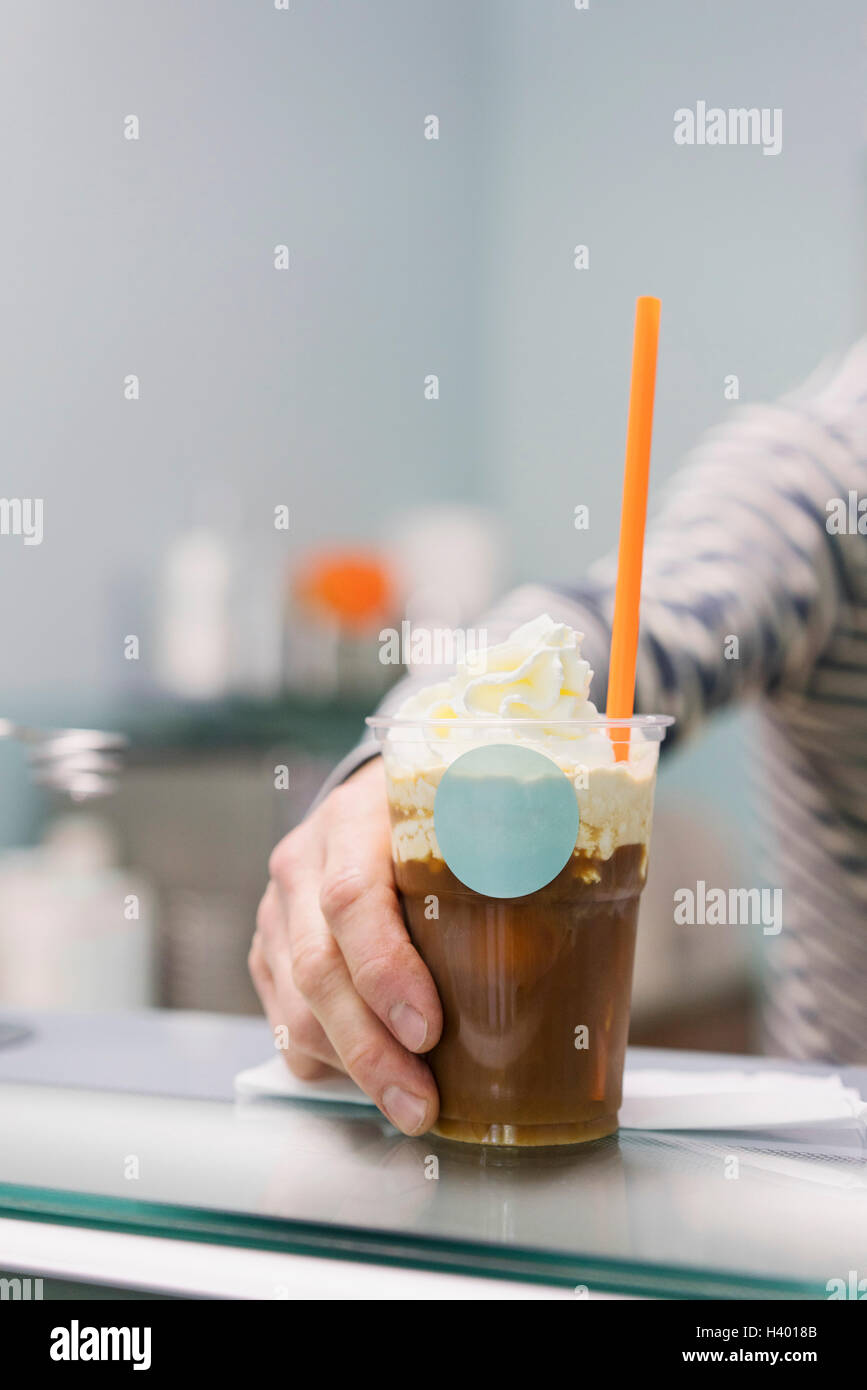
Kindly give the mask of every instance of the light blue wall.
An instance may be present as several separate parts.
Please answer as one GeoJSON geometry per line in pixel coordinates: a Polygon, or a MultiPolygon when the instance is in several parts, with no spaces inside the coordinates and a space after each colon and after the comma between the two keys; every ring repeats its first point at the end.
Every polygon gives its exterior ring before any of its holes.
{"type": "Polygon", "coordinates": [[[482,354],[475,144],[480,25],[458,0],[436,3],[296,3],[284,14],[261,0],[93,0],[86,6],[18,5],[4,23],[5,79],[0,94],[0,120],[7,134],[0,246],[6,290],[3,327],[4,495],[45,497],[45,539],[41,548],[0,541],[0,626],[4,634],[2,684],[7,696],[49,686],[71,698],[124,681],[121,638],[131,628],[125,595],[152,583],[166,542],[191,505],[226,484],[243,498],[249,520],[267,530],[275,502],[290,502],[295,550],[328,536],[373,535],[387,505],[467,492],[468,463],[480,456],[478,366],[482,354]],[[449,384],[437,408],[424,412],[422,381],[433,370],[449,384]],[[449,138],[437,145],[422,138],[424,116],[436,106],[449,138]],[[141,400],[124,401],[122,380],[129,371],[141,375],[141,400]],[[291,248],[291,270],[275,272],[272,248],[282,242],[291,248]],[[142,121],[139,142],[125,141],[121,123],[132,112],[142,121]]]}
{"type": "Polygon", "coordinates": [[[487,340],[485,418],[489,486],[521,528],[519,563],[528,576],[546,570],[568,580],[616,541],[634,301],[642,292],[661,296],[663,306],[653,467],[654,492],[705,428],[736,408],[723,399],[723,377],[737,373],[743,402],[773,397],[808,373],[824,353],[845,347],[864,327],[863,141],[867,119],[864,8],[855,0],[819,8],[809,0],[661,0],[614,0],[580,13],[564,0],[551,4],[498,4],[499,22],[490,24],[485,104],[490,123],[488,226],[483,264],[487,340]],[[673,112],[700,99],[722,106],[782,107],[784,149],[774,158],[756,148],[675,146],[673,112]],[[571,519],[577,501],[591,506],[591,529],[576,534],[571,519]],[[576,242],[590,245],[590,270],[577,273],[570,254],[576,242]]]}
{"type": "Polygon", "coordinates": [[[705,426],[726,416],[722,377],[736,371],[745,401],[774,395],[863,328],[864,7],[856,0],[818,7],[813,0],[593,0],[585,13],[566,0],[369,0],[295,0],[286,14],[262,0],[91,0],[85,8],[40,2],[7,7],[0,123],[7,134],[0,244],[5,286],[3,323],[4,495],[45,497],[45,542],[39,548],[0,538],[0,617],[3,703],[16,714],[103,704],[124,685],[121,636],[142,619],[165,544],[194,499],[228,486],[255,527],[278,500],[292,505],[294,550],[328,537],[375,536],[389,506],[464,496],[489,502],[513,531],[513,575],[576,579],[616,538],[632,311],[637,293],[659,293],[664,303],[653,482],[658,485],[705,426]],[[685,149],[673,144],[673,110],[697,101],[783,108],[784,152],[772,159],[751,148],[685,149]],[[591,505],[591,531],[577,534],[571,519],[576,501],[591,505]],[[272,246],[290,244],[292,270],[271,269],[272,246]],[[125,373],[141,374],[142,400],[122,400],[125,373]],[[439,143],[422,139],[423,118],[433,111],[442,121],[439,143]],[[441,401],[422,400],[425,373],[441,375],[441,401]],[[572,269],[574,243],[590,244],[590,271],[572,269]],[[141,117],[140,142],[121,138],[127,113],[141,117]]]}

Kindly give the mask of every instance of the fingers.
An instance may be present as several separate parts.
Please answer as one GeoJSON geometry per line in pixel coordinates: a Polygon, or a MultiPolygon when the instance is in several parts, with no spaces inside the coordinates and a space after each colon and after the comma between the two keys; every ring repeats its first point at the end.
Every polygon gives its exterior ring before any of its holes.
{"type": "Polygon", "coordinates": [[[319,909],[318,894],[309,891],[293,894],[289,923],[292,978],[301,995],[323,1028],[345,1070],[404,1134],[420,1134],[430,1127],[439,1111],[436,1087],[427,1064],[406,1050],[383,1024],[356,989],[342,953],[319,909]]]}
{"type": "Polygon", "coordinates": [[[434,981],[408,937],[394,884],[384,786],[382,790],[382,816],[370,815],[370,798],[356,795],[350,782],[341,791],[329,829],[319,904],[331,934],[338,945],[356,990],[372,1011],[410,1052],[428,1052],[438,1041],[442,1027],[442,1012],[434,981]]]}
{"type": "Polygon", "coordinates": [[[440,1102],[430,1069],[417,1053],[433,1046],[442,1030],[441,1010],[433,980],[409,941],[394,888],[383,768],[376,759],[330,795],[305,823],[284,839],[270,857],[271,883],[260,907],[257,935],[250,953],[250,970],[272,1027],[284,1024],[289,1032],[288,1063],[297,1074],[311,1078],[323,1065],[345,1069],[397,1127],[407,1134],[421,1134],[434,1123],[440,1102]]]}
{"type": "Polygon", "coordinates": [[[290,1069],[302,1079],[311,1080],[329,1075],[343,1068],[321,1025],[303,999],[292,979],[288,937],[276,887],[272,882],[266,891],[257,913],[257,929],[247,958],[250,974],[276,1041],[282,1037],[278,1030],[284,1029],[289,1041],[281,1050],[290,1069]],[[269,951],[274,963],[269,962],[269,951]]]}

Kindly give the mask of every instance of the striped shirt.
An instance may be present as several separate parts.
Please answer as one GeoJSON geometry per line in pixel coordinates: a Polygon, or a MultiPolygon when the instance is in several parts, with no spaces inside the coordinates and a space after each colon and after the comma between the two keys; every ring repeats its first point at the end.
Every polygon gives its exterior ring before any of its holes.
{"type": "MultiPolygon", "coordinates": [[[[733,422],[712,432],[669,483],[661,509],[647,530],[636,690],[637,711],[673,714],[677,720],[663,751],[692,735],[714,711],[745,700],[757,704],[756,758],[760,815],[769,833],[761,844],[768,882],[783,889],[783,930],[767,950],[766,1049],[778,1055],[842,1062],[867,1062],[867,344],[864,339],[832,374],[825,372],[773,406],[740,408],[733,422]]],[[[526,584],[513,592],[479,623],[492,643],[543,611],[583,632],[597,697],[606,685],[616,557],[608,557],[574,590],[526,584]]],[[[384,707],[392,709],[417,685],[430,683],[430,673],[406,678],[390,694],[384,707]]],[[[372,754],[366,739],[329,778],[329,787],[372,754]]]]}

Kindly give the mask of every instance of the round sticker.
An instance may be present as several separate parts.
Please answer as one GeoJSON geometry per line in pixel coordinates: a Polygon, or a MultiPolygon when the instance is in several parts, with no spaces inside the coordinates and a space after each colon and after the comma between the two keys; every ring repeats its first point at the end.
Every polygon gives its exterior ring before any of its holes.
{"type": "Polygon", "coordinates": [[[438,786],[434,806],[435,833],[445,862],[461,883],[478,893],[495,898],[514,898],[535,892],[553,880],[568,862],[576,842],[579,823],[578,803],[572,782],[552,760],[532,748],[506,744],[478,747],[459,756],[447,769],[438,786]]]}

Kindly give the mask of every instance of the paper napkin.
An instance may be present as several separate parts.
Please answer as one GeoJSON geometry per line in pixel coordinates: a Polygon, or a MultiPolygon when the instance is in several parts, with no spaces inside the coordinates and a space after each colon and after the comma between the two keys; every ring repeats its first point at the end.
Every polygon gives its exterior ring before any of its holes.
{"type": "MultiPolygon", "coordinates": [[[[867,1105],[856,1090],[845,1086],[839,1074],[815,1075],[779,1069],[744,1071],[730,1069],[687,1070],[626,1068],[620,1119],[621,1129],[730,1131],[775,1129],[806,1126],[833,1129],[863,1128],[867,1122],[867,1105]]],[[[348,1078],[337,1077],[315,1082],[302,1081],[293,1076],[279,1055],[259,1066],[239,1073],[234,1082],[237,1095],[244,1097],[267,1097],[373,1105],[367,1096],[348,1078]]]]}

